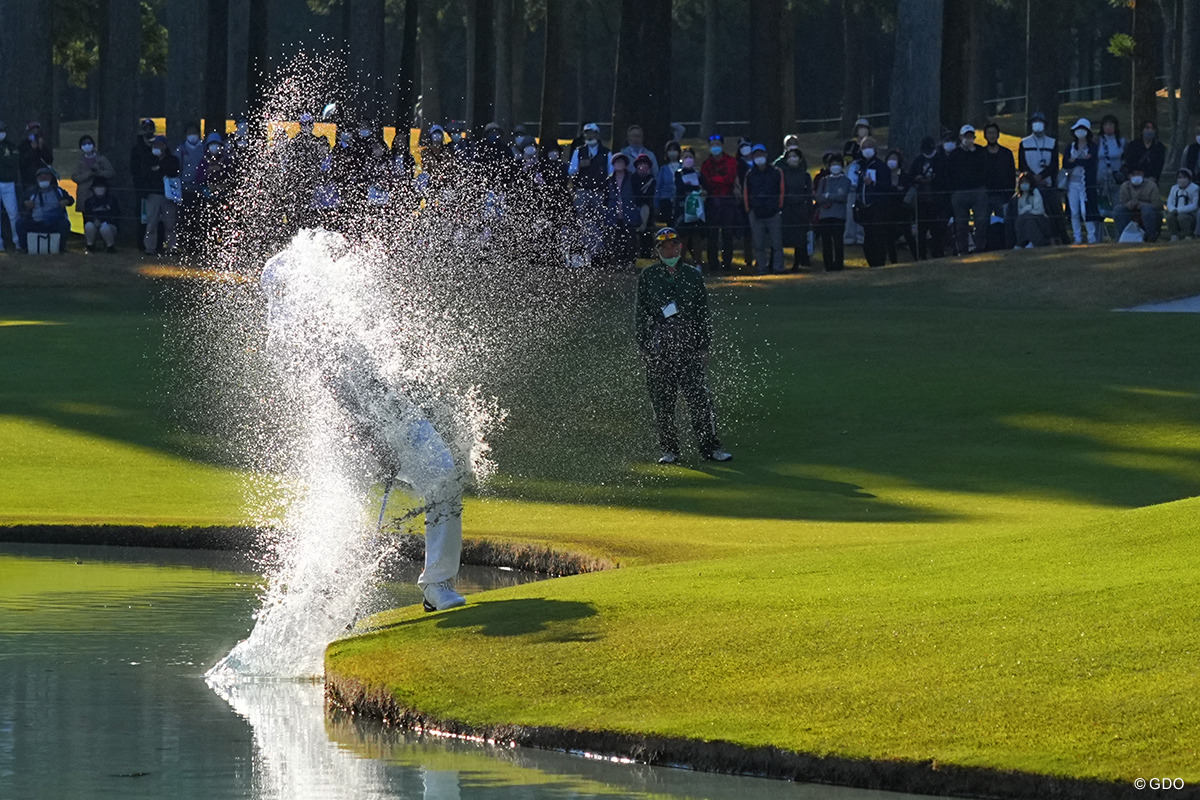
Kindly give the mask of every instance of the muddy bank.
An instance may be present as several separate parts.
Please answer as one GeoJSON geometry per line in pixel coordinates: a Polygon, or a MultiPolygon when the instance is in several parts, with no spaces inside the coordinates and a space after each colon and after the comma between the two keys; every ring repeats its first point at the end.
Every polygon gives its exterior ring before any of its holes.
{"type": "Polygon", "coordinates": [[[428,715],[400,704],[388,692],[327,670],[325,675],[326,699],[332,713],[364,716],[409,730],[434,732],[504,744],[627,759],[651,765],[686,768],[701,771],[921,794],[1012,800],[1127,800],[1171,797],[1179,800],[1200,798],[1200,791],[1195,787],[1168,791],[1138,790],[1132,784],[1072,779],[1007,771],[952,766],[930,761],[910,762],[816,756],[769,747],[751,748],[726,742],[514,725],[473,726],[428,715]]]}

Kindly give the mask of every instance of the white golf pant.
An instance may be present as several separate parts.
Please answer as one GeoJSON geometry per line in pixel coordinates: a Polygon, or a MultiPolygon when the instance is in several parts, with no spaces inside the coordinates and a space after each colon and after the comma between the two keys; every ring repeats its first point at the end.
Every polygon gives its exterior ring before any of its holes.
{"type": "Polygon", "coordinates": [[[1086,226],[1088,243],[1098,243],[1098,234],[1096,222],[1086,220],[1087,211],[1086,185],[1079,181],[1071,181],[1068,185],[1068,202],[1075,244],[1084,244],[1083,231],[1086,226]]]}
{"type": "Polygon", "coordinates": [[[409,485],[427,506],[425,541],[425,568],[417,581],[420,588],[454,578],[459,570],[462,546],[462,508],[461,477],[452,455],[441,436],[427,420],[421,419],[401,427],[388,443],[394,450],[401,467],[395,478],[409,485]]]}

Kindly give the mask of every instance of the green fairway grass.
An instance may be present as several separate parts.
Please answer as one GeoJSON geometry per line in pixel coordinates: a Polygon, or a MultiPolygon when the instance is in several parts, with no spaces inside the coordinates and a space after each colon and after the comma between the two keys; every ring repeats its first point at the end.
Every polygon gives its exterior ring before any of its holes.
{"type": "MultiPolygon", "coordinates": [[[[618,570],[475,595],[467,608],[433,616],[405,608],[369,621],[378,630],[330,646],[328,673],[388,692],[409,708],[444,719],[479,725],[512,723],[772,745],[818,755],[908,760],[1119,780],[1162,773],[1198,780],[1194,601],[1200,570],[1193,528],[1200,488],[1200,404],[1196,315],[1113,313],[1112,309],[1200,293],[1200,246],[1059,248],[828,275],[722,279],[711,285],[717,331],[711,370],[730,464],[705,464],[688,450],[683,467],[658,467],[643,377],[631,344],[632,281],[618,277],[554,352],[480,378],[511,412],[493,447],[502,474],[467,500],[466,536],[582,553],[621,565],[618,570]]],[[[51,291],[13,286],[0,301],[5,382],[0,393],[0,522],[240,522],[240,477],[202,432],[181,433],[175,393],[157,390],[164,350],[158,299],[139,285],[79,286],[51,291]]]]}

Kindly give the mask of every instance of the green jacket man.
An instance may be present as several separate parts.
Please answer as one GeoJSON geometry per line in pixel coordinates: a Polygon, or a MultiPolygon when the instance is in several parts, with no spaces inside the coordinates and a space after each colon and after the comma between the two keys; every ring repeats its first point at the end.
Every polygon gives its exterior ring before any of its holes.
{"type": "Polygon", "coordinates": [[[733,457],[722,449],[716,430],[715,411],[706,376],[706,363],[712,335],[706,288],[698,268],[681,261],[682,244],[675,229],[663,228],[656,237],[659,260],[644,269],[638,277],[635,323],[637,341],[646,370],[648,388],[655,415],[662,454],[658,463],[671,464],[679,462],[681,452],[675,421],[675,405],[681,391],[687,403],[699,452],[706,460],[727,461],[733,457]]]}

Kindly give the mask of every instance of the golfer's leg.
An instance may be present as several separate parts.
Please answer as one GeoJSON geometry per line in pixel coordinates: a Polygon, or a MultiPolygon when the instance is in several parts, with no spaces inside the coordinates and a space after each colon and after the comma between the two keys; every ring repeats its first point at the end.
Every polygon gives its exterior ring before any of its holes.
{"type": "Polygon", "coordinates": [[[425,543],[425,568],[418,580],[420,587],[452,579],[458,574],[462,545],[462,492],[461,483],[452,455],[442,438],[428,421],[421,420],[412,425],[406,437],[408,446],[402,458],[406,480],[427,505],[425,543]]]}
{"type": "Polygon", "coordinates": [[[716,428],[715,410],[712,398],[712,394],[708,386],[705,366],[698,359],[681,372],[681,389],[688,406],[693,431],[698,448],[702,454],[709,454],[721,447],[716,428]]]}
{"type": "Polygon", "coordinates": [[[675,422],[675,410],[678,388],[665,363],[658,359],[648,359],[646,363],[647,381],[648,389],[654,411],[660,447],[662,451],[679,455],[679,445],[675,422]]]}

